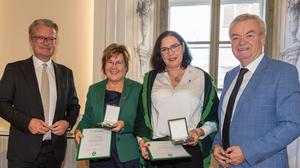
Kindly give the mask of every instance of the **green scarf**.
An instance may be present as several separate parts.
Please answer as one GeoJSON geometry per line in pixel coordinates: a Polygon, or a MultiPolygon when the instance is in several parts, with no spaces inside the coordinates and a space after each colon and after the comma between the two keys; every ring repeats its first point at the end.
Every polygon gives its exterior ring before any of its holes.
{"type": "MultiPolygon", "coordinates": [[[[154,70],[145,74],[144,78],[143,87],[141,98],[142,104],[139,115],[137,115],[137,124],[139,128],[137,128],[137,135],[141,137],[146,140],[152,140],[153,130],[150,119],[151,113],[151,93],[153,84],[155,79],[158,72],[154,70]]],[[[216,88],[210,75],[204,71],[205,77],[205,83],[203,109],[200,121],[197,126],[198,128],[202,126],[206,121],[212,121],[218,124],[218,118],[217,113],[219,101],[216,91],[216,88]]],[[[203,139],[199,141],[199,145],[201,149],[204,164],[204,168],[209,168],[210,164],[210,160],[211,146],[213,142],[216,133],[212,133],[203,139]]]]}

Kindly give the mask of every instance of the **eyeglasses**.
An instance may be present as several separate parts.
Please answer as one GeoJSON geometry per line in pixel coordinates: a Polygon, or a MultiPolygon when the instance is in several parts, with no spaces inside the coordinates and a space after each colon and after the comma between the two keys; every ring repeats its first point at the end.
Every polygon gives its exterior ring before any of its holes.
{"type": "Polygon", "coordinates": [[[125,61],[114,61],[108,60],[106,63],[107,66],[120,66],[126,63],[123,62],[125,61]]]}
{"type": "Polygon", "coordinates": [[[232,34],[231,37],[230,36],[232,42],[236,42],[241,40],[243,38],[245,40],[249,41],[253,39],[257,36],[262,35],[253,31],[250,31],[248,32],[247,33],[242,35],[238,34],[232,34]]]}
{"type": "Polygon", "coordinates": [[[160,48],[160,53],[163,55],[168,55],[166,54],[170,53],[170,51],[174,52],[178,52],[180,48],[181,44],[177,43],[172,44],[170,47],[164,47],[160,48]]]}
{"type": "Polygon", "coordinates": [[[46,43],[53,44],[56,40],[56,38],[54,37],[50,37],[38,36],[34,36],[31,38],[36,39],[37,42],[39,43],[43,43],[48,42],[46,43]]]}

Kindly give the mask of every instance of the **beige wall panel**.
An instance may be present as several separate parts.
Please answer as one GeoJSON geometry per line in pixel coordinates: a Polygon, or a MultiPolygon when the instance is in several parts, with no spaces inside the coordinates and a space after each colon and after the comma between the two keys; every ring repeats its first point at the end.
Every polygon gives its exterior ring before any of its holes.
{"type": "MultiPolygon", "coordinates": [[[[28,58],[31,54],[30,47],[28,41],[28,35],[27,31],[28,27],[32,21],[38,18],[46,18],[53,19],[59,26],[58,42],[57,51],[53,58],[56,62],[64,64],[73,70],[77,90],[81,106],[81,112],[83,112],[88,86],[92,83],[93,67],[93,32],[94,1],[90,0],[53,0],[49,1],[43,0],[0,0],[0,76],[2,76],[6,63],[28,58]]],[[[2,124],[4,123],[0,121],[0,129],[2,124]]]]}

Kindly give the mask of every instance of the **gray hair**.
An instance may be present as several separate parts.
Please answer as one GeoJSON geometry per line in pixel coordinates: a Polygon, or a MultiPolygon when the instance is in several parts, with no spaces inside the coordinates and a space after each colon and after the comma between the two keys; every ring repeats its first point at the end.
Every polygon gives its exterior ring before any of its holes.
{"type": "Polygon", "coordinates": [[[33,21],[31,25],[30,25],[28,30],[30,38],[31,36],[32,38],[33,34],[34,28],[39,25],[42,25],[53,28],[56,32],[57,34],[58,30],[58,25],[53,21],[49,19],[38,19],[34,21],[33,21]]]}
{"type": "Polygon", "coordinates": [[[258,16],[253,14],[245,13],[246,14],[242,14],[234,18],[230,25],[229,30],[229,36],[231,36],[230,34],[233,27],[234,26],[238,23],[249,20],[253,20],[257,22],[258,23],[260,27],[260,31],[261,35],[266,35],[266,26],[264,21],[258,16]]]}

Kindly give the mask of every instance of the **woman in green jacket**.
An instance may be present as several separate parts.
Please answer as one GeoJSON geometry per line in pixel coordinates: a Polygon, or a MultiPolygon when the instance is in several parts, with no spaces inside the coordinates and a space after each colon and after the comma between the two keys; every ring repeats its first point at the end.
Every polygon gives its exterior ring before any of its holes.
{"type": "Polygon", "coordinates": [[[99,122],[103,122],[107,105],[120,106],[119,119],[112,127],[111,151],[111,158],[107,160],[90,160],[90,168],[108,167],[113,168],[140,168],[139,159],[139,151],[137,141],[133,133],[133,129],[137,110],[140,91],[142,86],[138,83],[125,77],[128,70],[128,65],[129,55],[128,51],[124,45],[111,44],[104,50],[102,60],[102,70],[108,79],[104,80],[94,84],[89,88],[84,115],[75,132],[75,137],[78,144],[81,138],[83,138],[81,132],[83,128],[93,128],[98,127],[99,122]]]}

